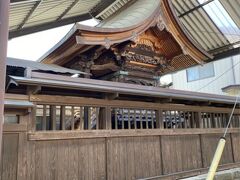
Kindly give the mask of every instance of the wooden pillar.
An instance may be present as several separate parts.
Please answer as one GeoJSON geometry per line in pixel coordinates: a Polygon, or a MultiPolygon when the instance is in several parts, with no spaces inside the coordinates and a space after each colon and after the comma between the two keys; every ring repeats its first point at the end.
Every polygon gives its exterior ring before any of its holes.
{"type": "Polygon", "coordinates": [[[163,111],[160,109],[159,109],[155,111],[156,115],[156,128],[164,129],[163,118],[163,111]]]}
{"type": "Polygon", "coordinates": [[[84,129],[88,129],[91,124],[89,124],[89,107],[84,107],[84,129]]]}
{"type": "Polygon", "coordinates": [[[2,140],[3,129],[4,115],[4,103],[5,85],[6,67],[6,60],[7,50],[8,34],[8,30],[9,12],[9,8],[10,0],[0,0],[0,163],[1,161],[2,140]]]}
{"type": "Polygon", "coordinates": [[[198,120],[199,128],[204,128],[203,125],[203,120],[201,114],[201,112],[199,111],[197,112],[196,113],[196,123],[198,120]]]}
{"type": "Polygon", "coordinates": [[[56,106],[55,105],[51,105],[50,108],[50,129],[52,130],[56,130],[56,106]]]}
{"type": "Polygon", "coordinates": [[[111,107],[100,107],[99,114],[99,123],[100,129],[111,129],[111,107]]]}

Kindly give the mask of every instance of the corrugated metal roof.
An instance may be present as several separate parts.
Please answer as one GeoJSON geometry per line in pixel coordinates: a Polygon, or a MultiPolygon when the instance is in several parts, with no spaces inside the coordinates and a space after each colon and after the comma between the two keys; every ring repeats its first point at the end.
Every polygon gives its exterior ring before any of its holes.
{"type": "Polygon", "coordinates": [[[22,0],[14,1],[16,0],[11,0],[10,9],[9,25],[10,33],[10,38],[35,32],[42,30],[60,26],[85,20],[93,18],[90,14],[89,14],[91,10],[98,5],[101,0],[22,0]]]}
{"type": "Polygon", "coordinates": [[[239,43],[240,37],[240,32],[239,28],[234,27],[233,21],[237,24],[239,24],[240,18],[239,19],[240,11],[239,12],[240,6],[239,0],[206,0],[208,1],[200,0],[193,0],[189,1],[183,0],[172,0],[175,10],[181,21],[195,41],[201,45],[204,49],[213,54],[221,53],[219,52],[223,51],[228,50],[235,47],[239,43]],[[232,19],[227,15],[229,14],[232,18],[232,19]]]}
{"type": "Polygon", "coordinates": [[[19,67],[28,68],[32,68],[30,69],[35,70],[50,71],[60,73],[80,74],[90,74],[81,71],[65,68],[57,65],[51,64],[45,64],[34,61],[30,61],[26,60],[11,58],[7,58],[7,63],[6,61],[7,66],[19,67]]]}
{"type": "MultiPolygon", "coordinates": [[[[112,11],[109,9],[105,12],[99,15],[102,19],[108,18],[109,16],[110,18],[103,22],[98,25],[99,27],[110,28],[122,28],[132,26],[138,24],[142,22],[150,16],[158,6],[159,6],[160,2],[159,0],[148,0],[148,3],[144,3],[147,1],[145,0],[139,0],[129,5],[128,8],[126,8],[120,12],[116,15],[111,17],[110,16],[111,14],[110,12],[112,11]]],[[[113,10],[112,10],[113,13],[115,11],[113,10]]],[[[115,6],[111,7],[114,8],[115,6]]]]}
{"type": "Polygon", "coordinates": [[[225,9],[226,9],[229,14],[235,23],[237,24],[238,28],[240,28],[240,0],[220,0],[220,1],[225,9]]]}
{"type": "Polygon", "coordinates": [[[132,0],[117,0],[115,1],[109,6],[97,15],[94,17],[99,18],[102,20],[105,19],[109,17],[113,14],[119,10],[132,0]]]}
{"type": "MultiPolygon", "coordinates": [[[[126,27],[133,24],[145,18],[144,14],[146,14],[149,9],[156,2],[153,0],[57,0],[11,0],[10,13],[10,38],[46,29],[76,22],[83,20],[89,19],[93,16],[103,21],[100,26],[107,27],[126,27]],[[133,16],[131,15],[127,16],[127,12],[131,11],[137,12],[133,16]],[[136,9],[132,8],[132,4],[139,5],[136,9]]],[[[210,53],[215,54],[232,49],[240,45],[240,0],[171,0],[178,16],[194,40],[210,53]],[[233,31],[223,30],[227,24],[225,23],[222,28],[218,26],[217,21],[223,21],[227,17],[221,18],[218,17],[218,12],[224,15],[224,13],[218,5],[219,3],[234,22],[229,24],[232,25],[234,23],[238,28],[233,31]],[[212,17],[210,11],[212,10],[215,15],[217,18],[212,17]]]]}

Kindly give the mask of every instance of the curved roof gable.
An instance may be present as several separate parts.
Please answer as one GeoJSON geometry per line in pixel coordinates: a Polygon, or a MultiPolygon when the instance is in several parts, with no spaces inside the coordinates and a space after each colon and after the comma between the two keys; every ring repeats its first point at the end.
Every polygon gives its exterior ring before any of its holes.
{"type": "Polygon", "coordinates": [[[61,65],[67,64],[77,56],[92,49],[96,46],[100,46],[104,49],[112,48],[124,42],[131,41],[138,43],[143,42],[142,39],[150,40],[153,47],[153,53],[157,49],[166,59],[167,57],[169,63],[167,68],[160,70],[162,74],[172,71],[174,71],[194,65],[203,63],[205,59],[213,58],[193,41],[184,28],[176,16],[171,4],[170,0],[161,0],[163,1],[153,0],[146,1],[144,0],[139,0],[132,4],[121,12],[102,23],[97,27],[88,27],[77,24],[66,37],[41,59],[44,63],[53,63],[61,65]]]}

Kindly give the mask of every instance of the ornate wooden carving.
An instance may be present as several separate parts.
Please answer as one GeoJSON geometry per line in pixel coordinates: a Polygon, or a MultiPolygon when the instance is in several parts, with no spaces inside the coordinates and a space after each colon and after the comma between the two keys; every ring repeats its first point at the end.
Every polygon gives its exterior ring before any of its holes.
{"type": "MultiPolygon", "coordinates": [[[[123,70],[128,72],[137,71],[136,77],[143,72],[149,74],[150,76],[163,74],[200,63],[211,56],[194,43],[185,31],[177,19],[175,13],[171,8],[171,0],[162,0],[150,16],[140,24],[125,28],[112,29],[96,27],[88,27],[80,25],[75,26],[72,34],[68,36],[62,44],[56,48],[53,52],[46,56],[43,62],[50,63],[54,63],[70,67],[77,68],[84,71],[91,71],[93,78],[101,78],[117,71],[123,70]]],[[[134,78],[132,76],[128,78],[134,78]]]]}

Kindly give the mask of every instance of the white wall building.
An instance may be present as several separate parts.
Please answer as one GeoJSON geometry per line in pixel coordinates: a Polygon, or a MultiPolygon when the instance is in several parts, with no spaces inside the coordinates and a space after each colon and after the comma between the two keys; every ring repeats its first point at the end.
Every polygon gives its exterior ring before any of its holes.
{"type": "Polygon", "coordinates": [[[230,57],[226,58],[212,62],[206,64],[202,66],[195,66],[172,74],[172,78],[173,84],[171,88],[176,89],[193,91],[210,93],[217,94],[228,94],[224,92],[223,93],[222,88],[234,85],[239,87],[240,85],[240,55],[230,57]]]}

